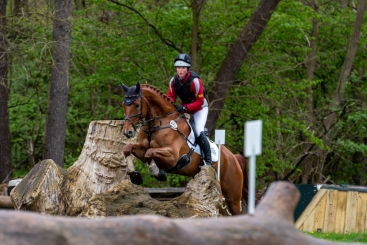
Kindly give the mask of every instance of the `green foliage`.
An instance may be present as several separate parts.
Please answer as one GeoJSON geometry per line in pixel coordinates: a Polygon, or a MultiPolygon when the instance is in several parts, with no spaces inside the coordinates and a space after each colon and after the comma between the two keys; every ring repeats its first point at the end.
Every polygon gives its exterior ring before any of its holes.
{"type": "MultiPolygon", "coordinates": [[[[366,155],[367,115],[366,50],[367,38],[361,38],[352,73],[345,87],[345,97],[338,111],[335,140],[325,146],[322,139],[324,132],[323,120],[330,112],[330,102],[333,98],[345,57],[346,50],[352,31],[355,11],[350,8],[341,8],[338,1],[321,1],[317,12],[300,1],[282,0],[274,13],[265,31],[248,55],[227,98],[216,127],[226,130],[226,146],[235,153],[243,153],[244,135],[244,122],[261,118],[263,122],[263,154],[257,158],[258,185],[265,185],[292,173],[289,179],[296,182],[302,172],[303,165],[296,165],[309,145],[315,145],[312,151],[321,149],[328,153],[322,171],[325,176],[330,176],[334,183],[355,183],[356,179],[367,182],[366,159],[355,160],[357,154],[366,155]],[[307,76],[307,56],[310,52],[312,21],[315,17],[318,21],[318,33],[315,71],[311,80],[307,76]],[[312,93],[312,119],[309,114],[309,89],[312,93]]],[[[137,82],[148,83],[166,91],[169,79],[174,75],[173,60],[179,51],[190,53],[192,20],[191,6],[186,2],[176,0],[164,1],[118,1],[126,7],[102,0],[91,0],[85,7],[74,10],[72,20],[72,33],[70,79],[65,157],[65,167],[72,165],[78,158],[84,143],[89,123],[94,120],[123,119],[123,112],[121,106],[123,94],[119,85],[120,80],[130,86],[137,82]]],[[[9,106],[13,164],[17,171],[27,171],[31,165],[31,154],[37,163],[42,160],[49,84],[51,67],[52,23],[52,10],[44,6],[27,15],[21,16],[8,15],[9,77],[10,89],[9,106]]],[[[202,11],[199,28],[197,55],[198,71],[205,85],[209,91],[229,48],[255,11],[259,1],[219,1],[206,1],[202,11]]],[[[182,176],[170,175],[168,183],[161,183],[150,177],[147,168],[138,162],[136,168],[143,174],[145,186],[182,186],[188,179],[182,176]]],[[[361,33],[367,33],[367,25],[363,25],[361,33]]]]}
{"type": "Polygon", "coordinates": [[[9,73],[12,75],[9,77],[10,93],[8,105],[12,145],[12,158],[15,171],[27,171],[30,167],[30,156],[32,153],[37,162],[42,159],[43,149],[43,141],[45,124],[48,93],[48,82],[50,78],[49,74],[51,61],[50,56],[50,35],[52,28],[39,19],[22,17],[18,18],[13,16],[8,20],[9,30],[9,57],[10,62],[9,73]]]}

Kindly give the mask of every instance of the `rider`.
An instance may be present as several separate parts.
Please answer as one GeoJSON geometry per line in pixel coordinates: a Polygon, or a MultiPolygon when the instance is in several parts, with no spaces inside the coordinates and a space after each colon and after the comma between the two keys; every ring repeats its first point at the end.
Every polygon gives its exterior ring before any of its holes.
{"type": "Polygon", "coordinates": [[[174,64],[177,74],[170,80],[167,94],[171,101],[176,102],[177,95],[181,100],[180,104],[175,106],[178,112],[185,112],[193,115],[194,117],[195,126],[194,130],[198,136],[197,141],[205,155],[204,159],[206,164],[212,166],[211,151],[209,142],[204,132],[204,128],[206,123],[208,112],[208,104],[204,94],[204,88],[201,80],[195,72],[188,70],[191,66],[191,58],[186,54],[180,54],[174,59],[174,64]]]}

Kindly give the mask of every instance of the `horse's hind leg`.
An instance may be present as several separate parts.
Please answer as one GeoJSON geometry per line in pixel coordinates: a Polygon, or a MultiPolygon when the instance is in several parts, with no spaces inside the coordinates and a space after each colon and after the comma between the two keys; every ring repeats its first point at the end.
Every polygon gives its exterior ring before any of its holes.
{"type": "Polygon", "coordinates": [[[242,188],[243,176],[239,174],[227,174],[226,176],[222,175],[221,178],[221,185],[222,193],[225,198],[228,207],[232,215],[237,215],[241,214],[241,206],[242,188]]]}
{"type": "Polygon", "coordinates": [[[227,200],[226,198],[226,202],[229,210],[232,215],[237,215],[241,214],[241,201],[239,200],[234,201],[232,200],[227,200]]]}
{"type": "Polygon", "coordinates": [[[160,170],[154,161],[153,159],[149,164],[148,162],[148,167],[150,175],[154,176],[158,181],[166,181],[167,179],[166,173],[161,169],[160,170]]]}
{"type": "Polygon", "coordinates": [[[239,186],[233,183],[224,182],[220,182],[222,183],[221,190],[222,188],[222,193],[225,198],[228,208],[232,215],[237,215],[241,214],[241,197],[242,195],[241,190],[242,192],[241,186],[239,186]],[[233,185],[228,185],[231,184],[233,185]]]}

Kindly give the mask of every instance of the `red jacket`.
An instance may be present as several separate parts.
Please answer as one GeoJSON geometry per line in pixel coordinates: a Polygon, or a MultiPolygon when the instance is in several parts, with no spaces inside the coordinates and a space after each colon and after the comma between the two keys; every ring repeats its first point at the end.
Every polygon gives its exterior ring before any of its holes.
{"type": "MultiPolygon", "coordinates": [[[[194,95],[195,93],[195,99],[192,103],[184,104],[181,100],[180,105],[185,105],[187,108],[187,113],[191,113],[192,114],[202,109],[204,104],[204,88],[202,82],[200,78],[196,78],[191,82],[190,86],[190,90],[194,95]]],[[[177,95],[174,88],[174,76],[170,81],[167,94],[171,101],[176,102],[177,95]]],[[[185,78],[180,82],[182,83],[186,83],[190,75],[189,71],[185,78]]]]}

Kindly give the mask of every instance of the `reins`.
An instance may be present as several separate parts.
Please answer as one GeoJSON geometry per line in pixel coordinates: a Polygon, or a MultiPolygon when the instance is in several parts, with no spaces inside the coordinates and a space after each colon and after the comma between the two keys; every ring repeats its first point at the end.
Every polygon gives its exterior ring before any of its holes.
{"type": "MultiPolygon", "coordinates": [[[[145,96],[141,96],[140,107],[140,112],[130,116],[125,116],[124,120],[129,122],[133,127],[135,132],[137,132],[137,128],[140,123],[141,129],[147,136],[148,142],[150,148],[150,143],[152,134],[162,129],[171,128],[171,125],[163,126],[162,125],[162,121],[161,119],[174,113],[179,111],[176,110],[169,112],[161,116],[156,116],[152,118],[145,120],[144,121],[143,112],[143,107],[142,109],[143,102],[143,98],[145,102],[147,107],[147,117],[149,117],[150,106],[144,97],[145,96]],[[140,116],[138,123],[135,126],[130,119],[136,117],[140,116]],[[157,126],[149,126],[148,124],[155,121],[155,120],[159,120],[159,125],[157,126]],[[146,130],[142,127],[146,126],[147,128],[146,130]]],[[[178,122],[181,118],[185,118],[186,117],[180,114],[179,115],[174,122],[178,123],[178,122]]],[[[178,128],[174,129],[177,130],[185,139],[189,141],[189,140],[178,128]]]]}

